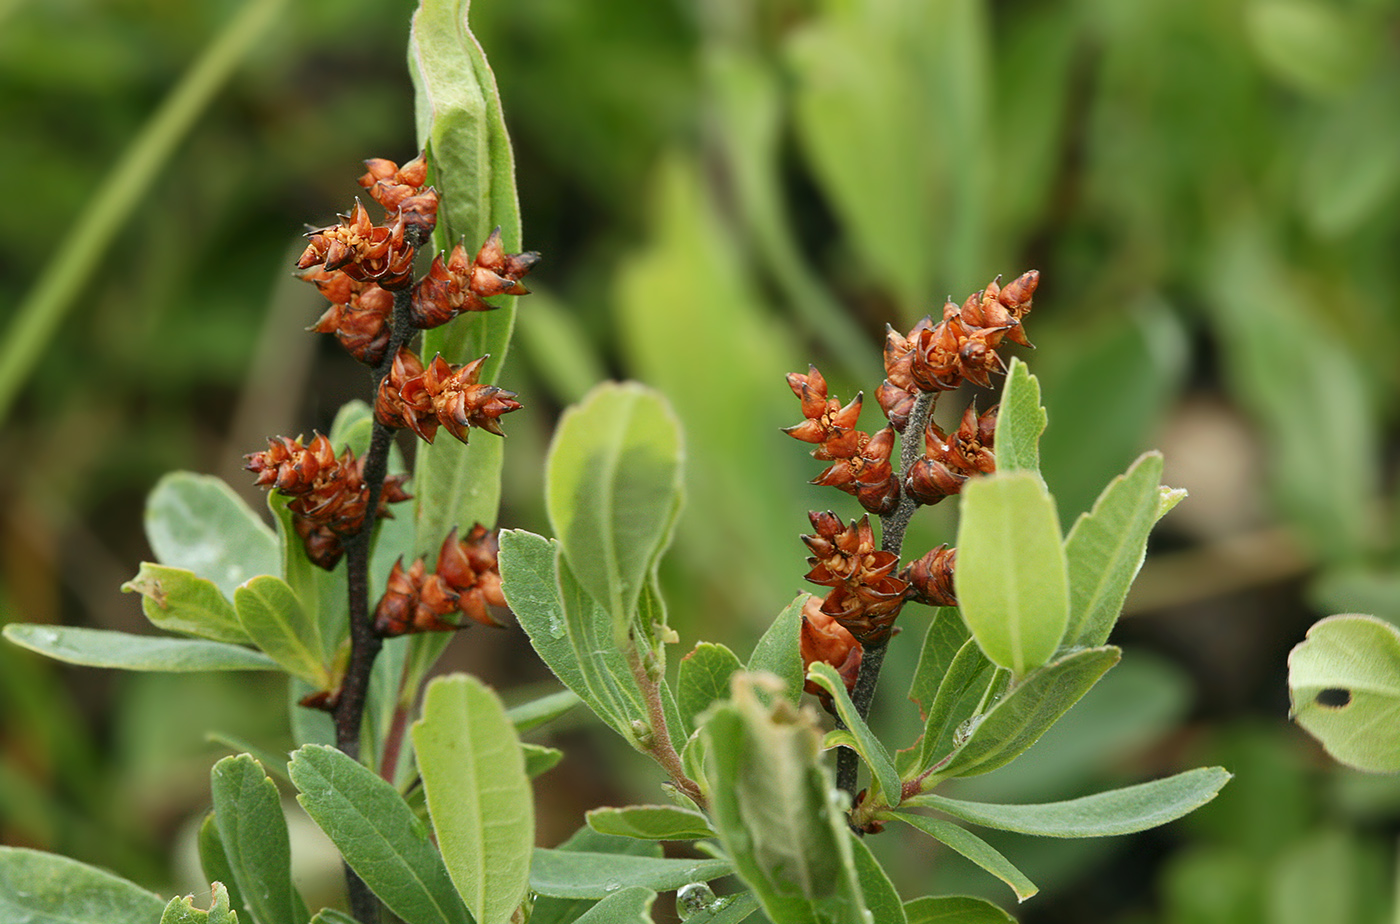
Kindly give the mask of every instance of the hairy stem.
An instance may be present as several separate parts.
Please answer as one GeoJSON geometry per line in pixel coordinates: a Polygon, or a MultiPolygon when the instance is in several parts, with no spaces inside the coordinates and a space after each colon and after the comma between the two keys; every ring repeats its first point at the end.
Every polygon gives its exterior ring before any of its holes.
{"type": "Polygon", "coordinates": [[[681,757],[675,749],[671,737],[661,696],[661,679],[652,674],[642,662],[640,654],[634,645],[628,652],[629,666],[646,701],[652,742],[644,747],[652,757],[667,773],[673,785],[702,809],[706,809],[706,801],[697,783],[686,774],[681,757]]]}

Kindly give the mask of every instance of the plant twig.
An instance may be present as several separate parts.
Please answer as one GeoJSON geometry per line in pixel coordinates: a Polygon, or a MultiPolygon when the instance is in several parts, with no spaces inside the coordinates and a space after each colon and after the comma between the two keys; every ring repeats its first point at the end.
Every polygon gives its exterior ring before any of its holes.
{"type": "Polygon", "coordinates": [[[643,745],[647,751],[667,773],[673,785],[702,809],[706,808],[706,801],[697,783],[686,774],[682,761],[672,741],[660,692],[660,680],[650,672],[642,662],[640,654],[634,644],[628,652],[628,661],[634,677],[646,701],[651,735],[651,743],[643,745]]]}

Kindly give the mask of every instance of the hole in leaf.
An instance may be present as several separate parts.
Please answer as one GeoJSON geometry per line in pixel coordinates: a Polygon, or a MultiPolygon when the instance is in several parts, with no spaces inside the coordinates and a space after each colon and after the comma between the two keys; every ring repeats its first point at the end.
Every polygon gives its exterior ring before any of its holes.
{"type": "Polygon", "coordinates": [[[1351,691],[1341,688],[1327,688],[1318,692],[1314,701],[1320,706],[1327,708],[1340,708],[1349,704],[1351,700],[1351,691]]]}

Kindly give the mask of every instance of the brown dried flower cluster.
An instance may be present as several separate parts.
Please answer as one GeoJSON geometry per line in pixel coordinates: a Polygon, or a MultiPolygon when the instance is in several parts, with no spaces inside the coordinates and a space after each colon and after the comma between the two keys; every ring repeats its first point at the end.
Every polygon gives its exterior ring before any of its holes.
{"type": "Polygon", "coordinates": [[[931,419],[925,430],[925,453],[911,466],[905,478],[905,490],[919,504],[932,505],[961,491],[962,486],[970,476],[995,472],[994,437],[998,409],[996,405],[979,416],[974,402],[965,411],[959,426],[951,435],[947,434],[931,419]]]}
{"type": "Polygon", "coordinates": [[[458,243],[445,261],[441,253],[435,256],[428,272],[413,289],[409,320],[416,329],[438,328],[463,312],[491,310],[495,307],[484,300],[498,294],[524,295],[530,292],[520,281],[541,258],[536,252],[506,254],[502,245],[501,229],[497,226],[472,260],[468,260],[464,244],[458,243]]]}
{"type": "Polygon", "coordinates": [[[811,454],[815,459],[834,462],[811,483],[835,487],[855,497],[867,511],[880,515],[890,513],[899,502],[899,482],[893,471],[890,460],[894,444],[894,429],[887,427],[873,436],[854,428],[861,411],[863,396],[859,394],[845,406],[828,396],[828,385],[816,366],[810,366],[807,375],[792,373],[787,376],[788,385],[800,400],[805,420],[796,426],[783,429],[785,433],[805,442],[818,444],[811,454]]]}
{"type": "Polygon", "coordinates": [[[907,582],[893,573],[900,563],[897,554],[877,549],[868,516],[847,525],[829,510],[825,513],[811,512],[809,517],[816,533],[801,537],[812,554],[807,560],[811,568],[805,578],[813,583],[831,588],[821,605],[821,611],[838,622],[863,646],[884,643],[892,632],[893,623],[904,603],[909,586],[907,582]]]}
{"type": "Polygon", "coordinates": [[[418,436],[431,444],[440,424],[463,443],[468,442],[469,429],[478,428],[499,435],[504,435],[499,422],[500,416],[521,407],[514,393],[493,385],[478,383],[478,377],[486,356],[463,365],[450,364],[439,355],[425,368],[417,354],[405,347],[395,357],[388,375],[381,381],[375,403],[375,418],[388,427],[411,430],[418,436]]]}
{"type": "Polygon", "coordinates": [[[502,593],[498,565],[499,542],[496,533],[477,523],[464,539],[459,540],[455,528],[441,545],[435,572],[427,573],[424,559],[418,558],[405,572],[401,557],[393,567],[385,591],[375,610],[374,625],[376,633],[383,637],[430,631],[454,631],[462,625],[450,618],[459,613],[482,625],[499,626],[487,606],[505,607],[506,602],[502,593]]]}
{"type": "MultiPolygon", "coordinates": [[[[318,434],[304,447],[298,438],[277,437],[269,439],[269,449],[247,455],[245,468],[257,476],[256,484],[269,487],[294,499],[287,505],[292,514],[294,529],[303,541],[308,556],[313,563],[327,570],[332,570],[344,552],[343,540],[360,532],[363,527],[369,502],[369,488],[363,477],[364,459],[356,457],[348,448],[337,458],[327,437],[318,434]]],[[[392,516],[386,505],[412,498],[402,489],[406,475],[385,477],[378,501],[377,517],[392,516]]]]}
{"type": "MultiPolygon", "coordinates": [[[[803,606],[799,643],[805,673],[813,663],[827,663],[836,669],[848,692],[853,689],[857,679],[864,650],[850,632],[831,616],[822,611],[822,598],[810,594],[803,606]]],[[[818,697],[828,712],[833,710],[830,694],[810,679],[804,682],[805,691],[818,697]]]]}

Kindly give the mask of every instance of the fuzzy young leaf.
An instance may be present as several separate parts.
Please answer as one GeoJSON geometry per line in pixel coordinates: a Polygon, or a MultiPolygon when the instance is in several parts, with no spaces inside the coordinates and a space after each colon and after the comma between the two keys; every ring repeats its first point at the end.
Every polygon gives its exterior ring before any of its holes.
{"type": "MultiPolygon", "coordinates": [[[[469,0],[423,0],[413,17],[409,46],[409,70],[415,87],[418,142],[429,158],[430,180],[443,197],[433,241],[439,250],[449,249],[462,239],[468,248],[478,248],[498,225],[507,249],[518,249],[521,243],[520,215],[515,186],[513,151],[504,122],[494,75],[468,22],[469,0]]],[[[419,446],[415,474],[418,554],[430,555],[454,525],[466,530],[476,521],[492,527],[498,515],[503,441],[486,434],[465,445],[450,438],[419,446]]],[[[438,353],[457,364],[488,355],[479,375],[482,383],[495,383],[505,359],[514,323],[514,298],[502,296],[498,310],[472,313],[424,333],[422,355],[429,360],[438,353]]]]}
{"type": "Polygon", "coordinates": [[[427,689],[422,718],[411,727],[431,819],[448,872],[477,924],[505,924],[525,898],[534,838],[533,806],[530,785],[516,734],[497,696],[477,679],[463,674],[436,679],[427,689]]]}
{"type": "Polygon", "coordinates": [[[1056,509],[1042,482],[1034,472],[999,473],[967,482],[962,493],[955,586],[963,617],[986,657],[1020,677],[1049,661],[1060,645],[1068,619],[1069,599],[1066,563],[1056,509]]]}
{"type": "MultiPolygon", "coordinates": [[[[603,383],[561,417],[549,450],[546,478],[546,498],[550,520],[569,566],[583,588],[612,615],[614,637],[622,642],[633,627],[643,583],[652,580],[659,557],[669,543],[682,498],[682,447],[679,425],[670,407],[658,393],[637,384],[603,383]]],[[[655,641],[662,627],[642,623],[640,637],[655,641]]]]}
{"type": "Polygon", "coordinates": [[[1348,614],[1327,617],[1310,628],[1304,641],[1293,648],[1288,659],[1292,718],[1319,741],[1333,758],[1356,769],[1376,773],[1400,772],[1400,735],[1394,731],[1400,721],[1400,632],[1391,624],[1372,616],[1348,614]]]}
{"type": "Polygon", "coordinates": [[[799,595],[783,609],[756,644],[746,669],[751,672],[768,672],[782,680],[784,685],[783,694],[794,705],[800,702],[804,686],[804,668],[800,652],[801,612],[809,595],[804,593],[799,595]]]}
{"type": "Polygon", "coordinates": [[[263,653],[239,646],[210,641],[133,635],[116,631],[31,624],[12,623],[3,628],[4,638],[27,649],[64,662],[94,667],[141,671],[183,672],[246,670],[277,670],[279,665],[263,653]]]}
{"type": "Polygon", "coordinates": [[[680,662],[677,683],[678,706],[687,738],[695,729],[698,716],[715,701],[727,699],[730,689],[730,678],[735,672],[743,669],[743,665],[732,651],[724,645],[700,641],[680,662]]]}
{"type": "Polygon", "coordinates": [[[211,892],[210,907],[207,911],[193,908],[193,895],[173,898],[167,905],[160,920],[160,924],[237,924],[238,920],[236,912],[231,909],[228,891],[222,883],[216,881],[211,883],[211,892]]]}
{"type": "Polygon", "coordinates": [[[163,477],[148,496],[145,512],[145,532],[158,562],[171,567],[183,568],[214,583],[226,598],[231,599],[237,586],[258,575],[274,575],[280,573],[275,535],[226,483],[216,477],[185,472],[173,472],[163,477]]]}
{"type": "Polygon", "coordinates": [[[1015,893],[1018,901],[1024,901],[1036,894],[1040,889],[1003,855],[980,838],[957,825],[943,820],[896,811],[891,817],[906,823],[941,842],[1009,885],[1015,893]]]}
{"type": "Polygon", "coordinates": [[[862,718],[850,698],[841,677],[831,665],[819,662],[811,665],[807,676],[830,694],[838,714],[851,734],[854,748],[869,767],[887,804],[893,806],[899,804],[901,792],[900,779],[890,755],[862,718]]]}
{"type": "Polygon", "coordinates": [[[593,829],[601,833],[652,840],[692,840],[716,836],[703,813],[675,806],[655,805],[637,805],[620,808],[605,807],[591,810],[586,813],[587,824],[593,829]]]}
{"type": "Polygon", "coordinates": [[[737,873],[756,894],[773,924],[806,924],[813,921],[856,924],[867,919],[842,808],[848,797],[835,792],[827,768],[819,761],[820,734],[810,710],[801,713],[781,697],[768,707],[762,703],[757,687],[763,676],[741,674],[735,676],[732,699],[712,710],[700,733],[707,746],[708,787],[712,797],[712,820],[737,873]]]}
{"type": "Polygon", "coordinates": [[[1015,919],[1000,907],[983,899],[969,896],[930,896],[912,900],[904,905],[908,924],[1016,924],[1015,919]]]}
{"type": "Polygon", "coordinates": [[[614,643],[609,616],[577,583],[559,551],[559,543],[518,529],[501,532],[499,561],[503,592],[537,653],[554,674],[632,745],[637,743],[636,722],[647,723],[645,702],[625,659],[614,643]]]}
{"type": "Polygon", "coordinates": [[[315,618],[305,612],[295,592],[284,580],[270,576],[260,576],[235,590],[234,603],[241,624],[254,643],[277,662],[287,672],[306,681],[319,689],[331,689],[332,683],[329,669],[322,660],[319,631],[315,618]]]}
{"type": "Polygon", "coordinates": [[[979,826],[1038,836],[1076,838],[1130,834],[1160,826],[1183,816],[1212,800],[1231,777],[1222,767],[1199,768],[1159,780],[1061,802],[1030,805],[999,805],[967,802],[927,793],[906,800],[904,807],[928,807],[979,826]]]}
{"type": "Polygon", "coordinates": [[[980,717],[961,745],[946,758],[927,782],[929,786],[938,779],[983,774],[1009,763],[1033,744],[1120,659],[1121,653],[1115,646],[1076,651],[1033,672],[1008,691],[993,707],[980,717]]]}
{"type": "Polygon", "coordinates": [[[562,898],[601,899],[621,888],[640,887],[657,890],[675,889],[692,882],[709,881],[731,873],[733,869],[727,861],[712,859],[671,859],[623,854],[536,848],[530,870],[529,887],[540,895],[562,898]]]}
{"type": "MultiPolygon", "coordinates": [[[[1046,411],[1041,405],[1039,380],[1028,372],[1028,367],[1018,358],[1013,357],[1010,362],[998,414],[995,438],[997,469],[1004,472],[1025,471],[1039,474],[1039,438],[1045,429],[1047,421],[1046,411]]],[[[961,567],[961,545],[959,545],[959,567],[961,567]]]]}
{"type": "Polygon", "coordinates": [[[250,639],[238,620],[234,607],[214,583],[188,570],[143,562],[137,575],[120,587],[123,593],[137,592],[141,595],[143,613],[152,624],[165,630],[232,644],[248,644],[250,639]]]}
{"type": "Polygon", "coordinates": [[[1095,647],[1105,643],[1117,619],[1130,586],[1144,559],[1148,534],[1157,520],[1160,503],[1159,482],[1163,465],[1160,453],[1143,454],[1124,475],[1116,477],[1102,492],[1091,511],[1079,517],[1065,541],[1070,597],[1070,614],[1064,640],[1067,646],[1095,647]]]}
{"type": "Polygon", "coordinates": [[[310,916],[291,879],[289,835],[277,788],[251,755],[222,758],[211,770],[211,786],[215,825],[238,892],[258,924],[300,924],[310,916]]]}
{"type": "Polygon", "coordinates": [[[0,920],[17,924],[73,924],[77,922],[153,922],[159,920],[165,903],[156,895],[110,873],[65,857],[25,848],[0,846],[0,920]]]}
{"type": "Polygon", "coordinates": [[[293,782],[300,792],[297,800],[337,847],[349,865],[381,900],[399,917],[414,924],[468,924],[470,918],[425,827],[393,786],[340,751],[324,746],[310,745],[297,749],[288,768],[293,782]]]}

